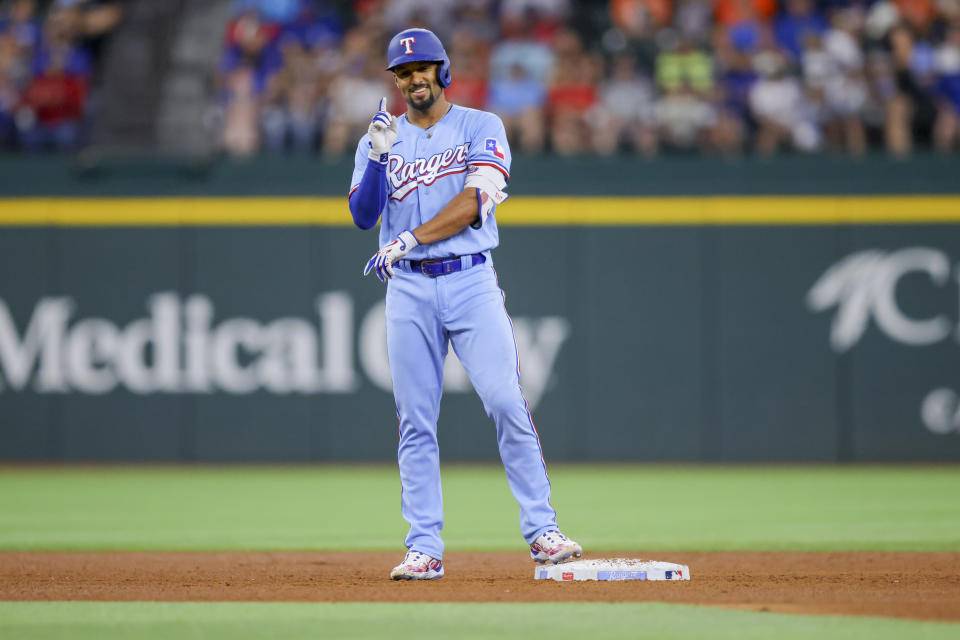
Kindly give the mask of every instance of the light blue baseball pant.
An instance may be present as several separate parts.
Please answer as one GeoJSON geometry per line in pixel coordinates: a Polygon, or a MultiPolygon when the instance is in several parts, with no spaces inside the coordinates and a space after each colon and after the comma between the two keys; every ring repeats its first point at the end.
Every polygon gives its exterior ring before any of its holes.
{"type": "Polygon", "coordinates": [[[504,298],[491,265],[486,263],[458,272],[433,278],[410,272],[405,262],[389,282],[386,298],[387,345],[400,431],[398,458],[402,489],[401,511],[410,528],[405,543],[407,547],[440,559],[444,549],[442,538],[443,512],[437,433],[444,361],[451,343],[495,425],[500,454],[512,493],[519,504],[521,533],[528,544],[544,533],[557,528],[555,511],[550,503],[550,488],[539,440],[519,384],[518,354],[511,321],[505,311],[504,298]]]}

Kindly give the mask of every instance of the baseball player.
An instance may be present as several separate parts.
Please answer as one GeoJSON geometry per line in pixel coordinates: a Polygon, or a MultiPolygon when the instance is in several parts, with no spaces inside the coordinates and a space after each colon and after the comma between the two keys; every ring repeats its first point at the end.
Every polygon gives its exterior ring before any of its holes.
{"type": "Polygon", "coordinates": [[[380,221],[379,250],[367,263],[363,275],[373,273],[386,284],[387,346],[399,425],[398,461],[402,487],[401,512],[410,527],[405,543],[408,550],[402,563],[391,571],[391,579],[423,580],[443,577],[443,517],[437,427],[442,388],[443,364],[451,344],[496,426],[500,454],[512,492],[520,507],[520,527],[534,561],[557,563],[583,553],[580,545],[560,533],[550,498],[551,489],[538,437],[520,387],[518,355],[512,327],[492,264],[491,251],[499,244],[494,209],[505,200],[511,157],[502,121],[494,114],[449,104],[443,92],[451,83],[450,61],[438,37],[426,29],[408,29],[394,36],[387,49],[388,66],[407,105],[407,113],[397,119],[387,112],[385,97],[358,146],[348,203],[356,226],[368,230],[380,221]]]}

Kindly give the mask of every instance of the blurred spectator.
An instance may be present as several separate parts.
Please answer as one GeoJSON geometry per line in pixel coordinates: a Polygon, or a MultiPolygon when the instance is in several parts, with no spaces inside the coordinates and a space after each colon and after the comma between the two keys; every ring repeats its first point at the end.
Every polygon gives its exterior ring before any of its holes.
{"type": "Polygon", "coordinates": [[[676,4],[674,23],[680,35],[699,44],[706,44],[713,27],[711,16],[711,0],[679,0],[676,4]]]}
{"type": "Polygon", "coordinates": [[[749,98],[750,92],[758,78],[751,57],[743,52],[736,51],[727,56],[727,66],[720,75],[720,80],[725,110],[746,125],[751,122],[749,98]]]}
{"type": "Polygon", "coordinates": [[[290,33],[282,37],[279,46],[284,65],[269,78],[265,99],[265,107],[261,118],[265,149],[274,152],[282,152],[289,148],[299,152],[310,152],[314,147],[318,132],[323,105],[321,79],[317,65],[298,37],[290,33]]]}
{"type": "Polygon", "coordinates": [[[716,114],[710,103],[701,96],[687,81],[678,86],[669,90],[656,103],[656,120],[661,140],[664,145],[672,150],[688,152],[699,146],[706,146],[709,141],[709,129],[716,124],[716,114]]]}
{"type": "Polygon", "coordinates": [[[309,51],[327,50],[337,47],[340,43],[343,32],[343,26],[341,18],[330,8],[313,0],[304,0],[300,5],[300,9],[293,20],[285,25],[285,31],[297,37],[305,48],[309,51]]]}
{"type": "Polygon", "coordinates": [[[0,149],[6,149],[14,146],[16,139],[14,112],[22,91],[30,80],[32,73],[32,60],[40,40],[40,27],[36,19],[36,0],[12,0],[0,5],[0,149]]]}
{"type": "Polygon", "coordinates": [[[17,48],[17,55],[31,56],[39,44],[41,31],[37,16],[37,0],[10,0],[0,5],[0,35],[5,35],[12,38],[17,48]]]}
{"type": "Polygon", "coordinates": [[[892,54],[896,92],[887,104],[887,144],[890,151],[897,155],[904,155],[912,151],[916,138],[930,140],[937,111],[934,95],[937,79],[934,64],[934,49],[929,41],[916,38],[907,26],[899,25],[892,29],[889,35],[892,54]]]}
{"type": "Polygon", "coordinates": [[[656,77],[658,86],[666,92],[673,92],[685,85],[697,93],[705,94],[713,88],[713,60],[708,54],[696,49],[690,40],[683,38],[678,41],[675,51],[664,51],[656,59],[656,77]]]}
{"type": "Polygon", "coordinates": [[[78,43],[78,30],[81,26],[82,14],[78,2],[68,6],[62,6],[51,11],[44,22],[41,40],[33,59],[33,74],[38,75],[45,73],[51,65],[62,66],[63,71],[68,74],[88,78],[93,70],[93,60],[91,54],[78,43]]]}
{"type": "Polygon", "coordinates": [[[532,39],[532,22],[527,18],[509,19],[504,18],[500,42],[495,45],[490,56],[490,77],[494,79],[504,78],[510,75],[515,65],[523,66],[528,76],[542,83],[547,82],[554,68],[556,58],[549,45],[532,39]]]}
{"type": "Polygon", "coordinates": [[[512,67],[509,77],[495,79],[490,83],[489,96],[486,108],[501,116],[511,145],[525,153],[538,153],[543,149],[545,132],[545,119],[544,108],[546,100],[546,88],[543,83],[529,76],[527,69],[519,63],[512,67]]]}
{"type": "Polygon", "coordinates": [[[220,67],[221,74],[229,74],[236,69],[243,68],[254,72],[261,90],[267,76],[283,63],[278,49],[274,45],[282,31],[282,24],[267,21],[255,7],[244,6],[251,3],[244,3],[242,11],[228,23],[226,34],[226,48],[220,67]]]}
{"type": "Polygon", "coordinates": [[[79,44],[91,54],[94,66],[94,73],[96,73],[103,54],[103,48],[111,33],[116,30],[122,20],[124,11],[122,0],[60,0],[59,4],[66,6],[72,6],[78,8],[76,32],[79,44]]]}
{"type": "Polygon", "coordinates": [[[26,65],[20,56],[20,45],[12,34],[0,32],[0,151],[5,151],[13,148],[16,140],[15,111],[19,98],[26,69],[26,65]]]}
{"type": "Polygon", "coordinates": [[[571,11],[571,0],[502,0],[500,7],[502,21],[510,23],[516,23],[520,21],[526,21],[529,26],[529,35],[535,40],[543,42],[552,40],[563,26],[571,11]]]}
{"type": "Polygon", "coordinates": [[[471,31],[459,31],[457,36],[453,38],[453,46],[448,52],[452,66],[456,69],[456,73],[452,75],[452,85],[446,89],[446,96],[449,101],[470,108],[484,108],[487,98],[488,87],[487,76],[489,50],[486,43],[474,38],[471,31]]]}
{"type": "Polygon", "coordinates": [[[225,36],[226,47],[219,67],[218,82],[224,115],[222,137],[224,148],[233,155],[244,156],[254,154],[259,148],[259,124],[261,107],[260,102],[266,90],[269,78],[283,66],[283,56],[277,44],[283,25],[266,21],[256,0],[242,0],[234,5],[235,17],[228,23],[225,36]]]}
{"type": "Polygon", "coordinates": [[[258,128],[259,110],[257,83],[254,69],[247,67],[239,67],[228,73],[224,80],[223,95],[225,106],[222,140],[224,148],[230,153],[237,156],[248,156],[253,154],[259,149],[259,132],[258,128]]]}
{"type": "Polygon", "coordinates": [[[715,137],[715,146],[721,151],[727,154],[738,154],[743,150],[744,142],[748,135],[756,126],[750,110],[750,93],[758,78],[749,55],[741,51],[730,50],[724,58],[722,69],[718,76],[717,98],[716,102],[717,122],[715,137]]]}
{"type": "Polygon", "coordinates": [[[803,45],[808,35],[820,36],[829,28],[825,19],[816,9],[813,0],[785,0],[785,9],[776,19],[774,25],[774,33],[778,45],[787,52],[790,61],[799,62],[802,56],[803,45]]]}
{"type": "Polygon", "coordinates": [[[821,143],[821,135],[815,121],[816,111],[806,99],[799,79],[790,75],[787,62],[779,53],[766,52],[758,55],[755,62],[760,77],[751,89],[750,96],[751,113],[758,126],[755,142],[756,150],[762,155],[771,155],[785,145],[789,145],[796,149],[808,152],[817,150],[821,143]]]}
{"type": "MultiPolygon", "coordinates": [[[[822,53],[816,54],[823,60],[820,67],[823,95],[824,119],[828,141],[836,148],[841,148],[858,155],[866,151],[866,136],[864,117],[868,104],[868,91],[863,52],[859,40],[859,19],[853,10],[836,10],[831,17],[831,27],[822,38],[812,34],[808,36],[808,45],[822,53]]],[[[816,72],[815,59],[807,78],[811,78],[816,72]]],[[[807,58],[805,53],[803,69],[807,72],[807,58]]]]}
{"type": "Polygon", "coordinates": [[[45,20],[40,43],[33,60],[33,77],[24,89],[16,109],[16,123],[21,146],[28,151],[66,151],[75,149],[81,144],[85,102],[92,69],[92,59],[89,53],[78,45],[76,38],[81,16],[78,4],[63,3],[54,8],[45,20]]]}
{"type": "Polygon", "coordinates": [[[40,3],[35,0],[8,0],[0,2],[0,148],[9,148],[14,145],[28,151],[56,150],[61,151],[74,150],[80,145],[91,109],[91,88],[96,79],[96,56],[103,41],[119,24],[123,14],[122,0],[56,0],[40,3]],[[38,8],[46,8],[46,17],[40,20],[38,8]]]}
{"type": "Polygon", "coordinates": [[[595,146],[598,153],[609,154],[623,148],[649,156],[653,155],[657,150],[656,119],[656,107],[654,99],[654,91],[651,81],[636,71],[634,59],[630,56],[620,56],[614,60],[611,77],[602,84],[600,105],[588,116],[598,121],[595,146]]]}
{"type": "MultiPolygon", "coordinates": [[[[323,145],[324,151],[329,155],[338,155],[355,148],[356,142],[366,131],[371,117],[381,97],[388,95],[391,85],[387,83],[390,73],[384,70],[383,54],[379,46],[369,40],[361,29],[352,29],[345,37],[345,48],[352,54],[344,60],[343,72],[332,81],[329,90],[329,110],[323,145]]],[[[402,107],[402,102],[393,99],[392,109],[402,107]]]]}
{"type": "Polygon", "coordinates": [[[613,24],[631,37],[650,37],[659,29],[670,25],[672,21],[673,5],[672,0],[610,0],[610,12],[613,24]]]}
{"type": "Polygon", "coordinates": [[[69,151],[77,148],[80,141],[85,99],[87,91],[87,80],[83,77],[68,71],[68,58],[60,52],[53,52],[42,72],[35,76],[23,93],[17,108],[16,117],[21,144],[25,150],[33,152],[46,151],[69,151]]]}
{"type": "Polygon", "coordinates": [[[557,62],[548,94],[549,137],[553,151],[561,155],[571,155],[593,150],[593,128],[597,123],[586,118],[588,113],[597,100],[598,83],[603,72],[602,61],[584,51],[580,38],[574,31],[567,29],[557,35],[554,46],[557,62]]]}
{"type": "Polygon", "coordinates": [[[896,95],[896,84],[891,57],[887,51],[876,47],[866,55],[865,68],[867,84],[867,99],[863,114],[864,125],[867,131],[868,144],[873,141],[879,146],[888,144],[888,112],[891,101],[896,95]]]}
{"type": "Polygon", "coordinates": [[[316,149],[328,106],[327,95],[330,83],[339,71],[342,63],[339,48],[342,31],[342,22],[335,12],[311,0],[302,0],[288,5],[282,3],[269,9],[261,8],[262,15],[284,20],[280,25],[281,33],[272,46],[279,54],[279,66],[267,62],[260,120],[264,147],[271,152],[297,151],[308,152],[316,149]]]}
{"type": "Polygon", "coordinates": [[[749,3],[745,3],[738,13],[738,18],[718,30],[714,40],[718,55],[723,55],[731,50],[751,54],[756,53],[759,49],[768,45],[773,36],[768,22],[764,21],[749,3]]]}
{"type": "MultiPolygon", "coordinates": [[[[816,120],[824,126],[828,140],[833,142],[835,146],[840,146],[838,139],[843,131],[842,127],[849,113],[858,125],[860,121],[856,116],[865,103],[865,91],[853,83],[848,83],[843,70],[824,48],[822,38],[813,33],[807,33],[805,40],[805,45],[801,62],[806,96],[816,113],[816,120]]],[[[861,126],[856,144],[856,152],[862,152],[862,141],[863,135],[861,126]]]]}
{"type": "Polygon", "coordinates": [[[944,152],[952,150],[960,139],[960,20],[952,24],[947,33],[944,44],[936,51],[935,61],[936,69],[939,75],[938,89],[940,98],[934,134],[935,145],[938,150],[944,152]]]}

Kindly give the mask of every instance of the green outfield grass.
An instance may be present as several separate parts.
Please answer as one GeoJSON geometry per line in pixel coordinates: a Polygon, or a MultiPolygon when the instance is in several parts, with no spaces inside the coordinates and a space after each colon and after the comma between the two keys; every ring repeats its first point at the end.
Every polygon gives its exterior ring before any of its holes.
{"type": "Polygon", "coordinates": [[[170,639],[338,638],[381,640],[393,636],[468,640],[491,638],[502,640],[541,638],[562,639],[606,638],[701,638],[734,639],[866,638],[884,640],[956,638],[960,625],[866,618],[814,617],[749,612],[656,603],[602,603],[474,604],[450,603],[417,604],[187,603],[0,603],[0,637],[27,640],[48,640],[67,637],[71,640],[170,639]]]}
{"type": "MultiPolygon", "coordinates": [[[[555,466],[550,471],[561,525],[589,549],[960,550],[960,467],[777,467],[555,466]]],[[[399,515],[399,479],[393,466],[246,467],[0,467],[0,550],[135,549],[400,549],[406,526],[399,515]]],[[[868,618],[786,615],[654,603],[392,604],[0,602],[0,638],[94,640],[170,638],[376,638],[411,634],[434,638],[528,640],[532,637],[569,638],[850,638],[952,638],[960,635],[960,625],[868,618]]],[[[500,466],[446,466],[444,472],[448,550],[521,550],[516,509],[500,466]]]]}
{"type": "MultiPolygon", "coordinates": [[[[560,525],[589,549],[782,550],[960,550],[960,467],[837,467],[833,466],[743,467],[628,465],[595,466],[555,465],[550,468],[560,525]]],[[[0,467],[0,549],[66,550],[71,549],[327,549],[400,550],[406,527],[399,514],[400,483],[394,466],[365,466],[265,467],[107,467],[63,468],[0,467]]],[[[446,518],[445,538],[449,550],[518,550],[524,548],[518,532],[516,509],[500,466],[448,466],[443,469],[446,518]]]]}

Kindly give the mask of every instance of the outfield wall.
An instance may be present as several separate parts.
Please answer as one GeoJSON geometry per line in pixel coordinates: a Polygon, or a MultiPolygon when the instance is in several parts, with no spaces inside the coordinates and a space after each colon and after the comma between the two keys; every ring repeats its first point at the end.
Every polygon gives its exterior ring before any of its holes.
{"type": "MultiPolygon", "coordinates": [[[[722,460],[960,460],[960,197],[927,195],[904,197],[545,198],[516,196],[498,211],[503,242],[494,259],[517,330],[524,384],[548,460],[722,460]]],[[[0,459],[15,460],[376,460],[395,456],[396,422],[385,357],[382,284],[360,272],[377,239],[350,226],[343,198],[222,199],[6,199],[0,207],[0,459]]],[[[496,460],[494,431],[462,370],[450,362],[441,414],[441,446],[445,460],[496,460]]]]}

